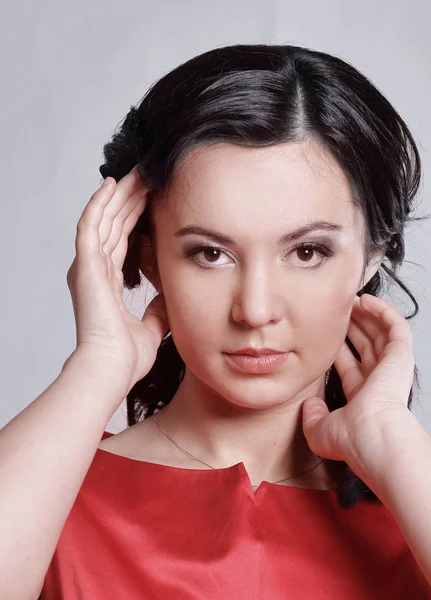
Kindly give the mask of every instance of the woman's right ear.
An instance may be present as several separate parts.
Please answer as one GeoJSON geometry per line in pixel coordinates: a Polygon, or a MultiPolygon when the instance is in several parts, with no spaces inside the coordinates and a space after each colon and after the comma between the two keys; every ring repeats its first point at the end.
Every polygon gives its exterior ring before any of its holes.
{"type": "Polygon", "coordinates": [[[161,293],[161,287],[157,269],[157,264],[154,246],[147,233],[139,235],[138,248],[138,263],[139,269],[142,273],[151,283],[158,293],[161,293]]]}

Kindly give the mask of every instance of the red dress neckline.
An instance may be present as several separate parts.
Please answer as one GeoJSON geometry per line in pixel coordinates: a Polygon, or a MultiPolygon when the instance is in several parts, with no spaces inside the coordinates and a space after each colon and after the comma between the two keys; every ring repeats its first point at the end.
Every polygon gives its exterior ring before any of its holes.
{"type": "Polygon", "coordinates": [[[416,600],[431,600],[430,586],[417,565],[396,522],[384,505],[360,502],[348,510],[342,510],[334,490],[320,490],[262,482],[254,494],[243,462],[219,469],[187,469],[130,458],[98,448],[62,531],[44,583],[41,600],[121,600],[132,598],[191,600],[262,600],[284,598],[299,600],[304,598],[364,600],[402,600],[408,595],[416,600]]]}
{"type": "MultiPolygon", "coordinates": [[[[243,460],[237,463],[226,467],[210,469],[198,469],[178,467],[170,465],[166,465],[120,455],[98,447],[96,453],[95,458],[99,460],[106,461],[112,460],[122,466],[136,471],[143,470],[153,472],[150,474],[160,476],[169,474],[170,478],[181,478],[184,484],[184,479],[186,472],[192,479],[199,478],[211,483],[211,478],[217,481],[218,486],[224,477],[227,481],[233,479],[241,479],[251,495],[255,497],[264,489],[271,490],[276,489],[287,490],[295,490],[291,493],[325,493],[335,498],[337,494],[336,490],[328,490],[287,485],[282,485],[263,480],[255,491],[253,490],[251,482],[243,460]]],[[[102,440],[115,434],[105,431],[103,435],[102,440]]]]}

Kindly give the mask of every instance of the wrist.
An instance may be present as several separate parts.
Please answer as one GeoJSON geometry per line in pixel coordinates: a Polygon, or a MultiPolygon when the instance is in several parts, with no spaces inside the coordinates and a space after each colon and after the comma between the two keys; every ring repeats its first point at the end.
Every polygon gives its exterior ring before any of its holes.
{"type": "Polygon", "coordinates": [[[380,423],[376,423],[373,433],[364,437],[364,445],[357,448],[353,458],[346,462],[353,472],[361,479],[381,498],[391,485],[395,471],[405,468],[410,460],[416,461],[419,457],[415,456],[416,441],[423,435],[427,435],[417,419],[409,409],[405,408],[404,410],[389,412],[383,416],[380,423]]]}
{"type": "Polygon", "coordinates": [[[105,395],[107,393],[116,397],[121,396],[123,400],[132,386],[130,384],[130,373],[128,365],[119,363],[110,357],[105,357],[99,352],[82,347],[78,347],[66,360],[63,365],[60,375],[61,379],[72,378],[85,384],[92,385],[105,395]]]}

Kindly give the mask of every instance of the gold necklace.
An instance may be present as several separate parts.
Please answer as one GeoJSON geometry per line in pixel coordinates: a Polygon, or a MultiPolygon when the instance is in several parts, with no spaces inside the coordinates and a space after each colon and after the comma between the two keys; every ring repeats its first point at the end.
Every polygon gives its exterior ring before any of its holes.
{"type": "MultiPolygon", "coordinates": [[[[177,446],[181,451],[185,453],[190,457],[204,464],[212,469],[216,469],[216,468],[201,460],[196,457],[190,453],[186,450],[180,447],[167,433],[161,426],[158,422],[154,415],[151,415],[152,419],[153,419],[157,426],[167,438],[177,446]]],[[[288,480],[293,479],[312,471],[317,468],[318,465],[322,463],[325,460],[323,459],[312,468],[297,475],[280,480],[270,483],[279,483],[288,480]]],[[[253,489],[258,487],[258,485],[252,485],[253,489]]]]}

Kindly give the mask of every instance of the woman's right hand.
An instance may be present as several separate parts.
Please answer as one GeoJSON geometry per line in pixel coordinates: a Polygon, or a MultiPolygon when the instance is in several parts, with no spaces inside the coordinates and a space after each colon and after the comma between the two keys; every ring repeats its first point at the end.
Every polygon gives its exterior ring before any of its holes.
{"type": "Polygon", "coordinates": [[[76,255],[67,274],[67,282],[72,298],[76,324],[77,346],[75,352],[106,362],[106,368],[115,370],[116,376],[124,378],[124,384],[128,391],[149,372],[154,363],[159,346],[169,327],[163,295],[159,294],[149,303],[142,319],[138,319],[127,310],[123,298],[124,279],[122,269],[128,246],[128,238],[146,206],[148,190],[143,184],[135,167],[117,183],[114,178],[107,178],[104,183],[91,197],[78,222],[75,244],[76,255]]]}

